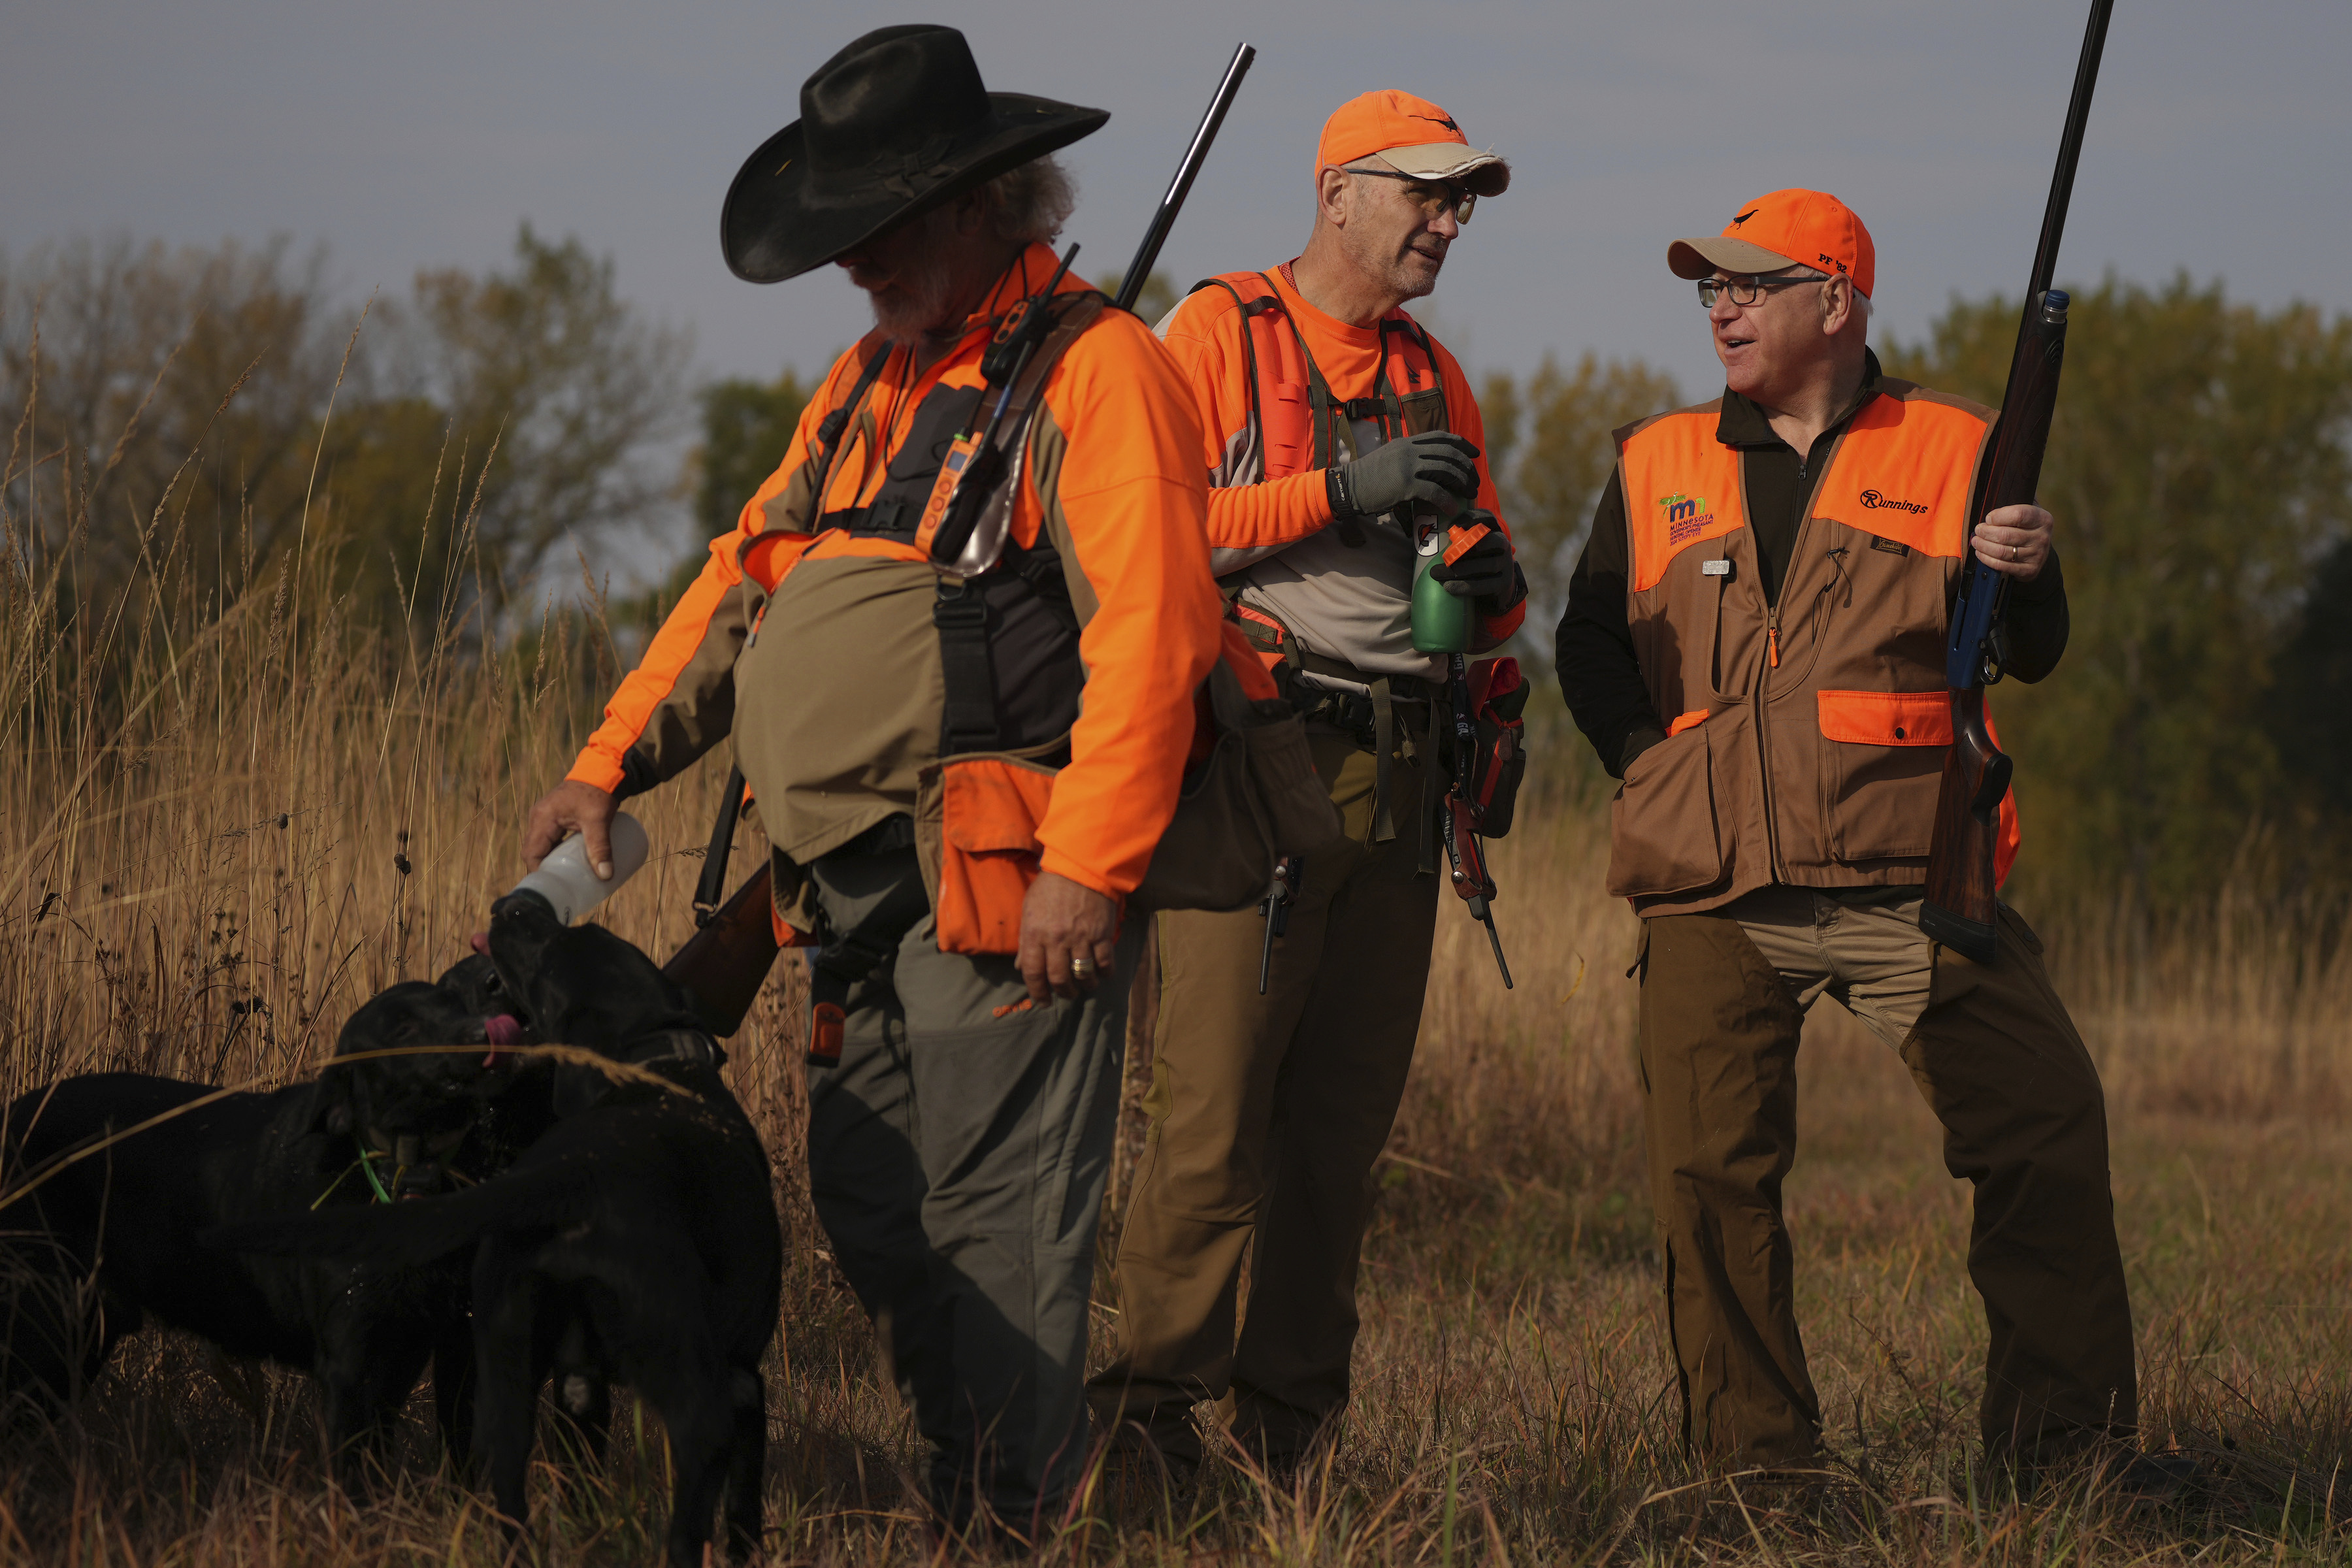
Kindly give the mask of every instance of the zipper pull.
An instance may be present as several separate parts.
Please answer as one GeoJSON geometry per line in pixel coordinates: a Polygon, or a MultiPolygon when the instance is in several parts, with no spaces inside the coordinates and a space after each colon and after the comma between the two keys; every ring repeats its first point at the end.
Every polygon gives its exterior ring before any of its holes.
{"type": "Polygon", "coordinates": [[[1768,625],[1768,651],[1769,666],[1774,668],[1779,668],[1780,662],[1778,637],[1777,617],[1768,625]]]}

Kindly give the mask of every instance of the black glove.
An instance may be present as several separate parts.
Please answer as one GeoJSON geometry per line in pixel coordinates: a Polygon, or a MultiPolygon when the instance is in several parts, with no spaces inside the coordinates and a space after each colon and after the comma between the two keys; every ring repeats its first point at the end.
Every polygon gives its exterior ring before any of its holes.
{"type": "Polygon", "coordinates": [[[1430,576],[1444,584],[1449,595],[1474,597],[1481,615],[1499,615],[1524,595],[1510,543],[1492,514],[1480,509],[1463,513],[1454,525],[1464,530],[1483,523],[1489,531],[1450,563],[1443,562],[1430,568],[1430,576]]]}
{"type": "Polygon", "coordinates": [[[1327,469],[1328,490],[1335,516],[1373,516],[1385,513],[1410,500],[1428,504],[1449,516],[1476,497],[1479,481],[1475,462],[1480,450],[1464,437],[1442,431],[1425,433],[1386,443],[1365,456],[1327,469]]]}

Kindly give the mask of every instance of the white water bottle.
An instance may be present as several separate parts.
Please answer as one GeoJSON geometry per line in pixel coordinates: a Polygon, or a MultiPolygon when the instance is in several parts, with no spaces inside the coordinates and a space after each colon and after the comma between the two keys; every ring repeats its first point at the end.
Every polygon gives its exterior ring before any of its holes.
{"type": "Polygon", "coordinates": [[[613,870],[610,879],[600,879],[588,863],[585,836],[574,833],[551,852],[537,868],[515,885],[512,893],[532,892],[549,903],[561,921],[569,926],[603,901],[646,864],[650,844],[645,828],[635,817],[624,812],[615,814],[608,828],[613,870]]]}

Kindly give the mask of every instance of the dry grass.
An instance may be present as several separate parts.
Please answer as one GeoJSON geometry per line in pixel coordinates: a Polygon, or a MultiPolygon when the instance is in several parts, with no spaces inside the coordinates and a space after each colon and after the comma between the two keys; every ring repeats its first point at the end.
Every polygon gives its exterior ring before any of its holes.
{"type": "MultiPolygon", "coordinates": [[[[1547,742],[1553,788],[1496,856],[1517,992],[1503,994],[1477,930],[1450,907],[1442,921],[1423,1049],[1396,1135],[1366,1261],[1359,1392],[1346,1443],[1328,1471],[1278,1484],[1219,1463],[1181,1503],[1099,1486],[1047,1551],[1071,1560],[1405,1563],[1675,1558],[1874,1562],[2342,1558],[2352,1551],[2336,1492],[2348,1437],[2346,1133],[2352,976],[2326,911],[2270,911],[2252,892],[2153,930],[2078,919],[2048,932],[2115,1091],[2117,1198],[2141,1331],[2148,1437],[2220,1455],[2231,1482],[2186,1513],[2141,1518],[2079,1491],[2021,1506],[1969,1472],[1981,1325],[1962,1269],[1967,1194],[1941,1173],[1934,1127],[1898,1066],[1855,1026],[1824,1016],[1806,1050],[1803,1156],[1790,1187],[1803,1302],[1841,1479],[1803,1507],[1733,1484],[1697,1485],[1678,1457],[1640,1166],[1628,915],[1598,890],[1605,819],[1571,750],[1547,742]]],[[[559,773],[611,662],[602,630],[552,623],[490,652],[454,609],[436,635],[393,638],[341,621],[333,592],[341,554],[321,528],[301,556],[255,570],[226,610],[179,593],[169,526],[157,526],[154,573],[121,603],[79,603],[71,567],[0,541],[0,746],[20,762],[0,778],[0,1092],[101,1067],[269,1083],[315,1068],[345,1013],[387,982],[437,971],[514,873],[513,827],[529,795],[559,773]]],[[[361,1506],[324,1480],[307,1379],[224,1361],[172,1334],[142,1335],[70,1422],[0,1439],[0,1556],[28,1561],[185,1564],[496,1563],[501,1546],[479,1498],[438,1477],[421,1405],[394,1473],[361,1506]]],[[[771,1380],[772,1557],[841,1563],[918,1560],[926,1551],[906,1484],[915,1453],[909,1426],[875,1380],[867,1331],[824,1255],[801,1173],[799,1070],[786,996],[775,986],[734,1046],[733,1081],[766,1134],[792,1234],[784,1324],[771,1380]]],[[[664,1484],[658,1429],[624,1410],[614,1464],[591,1483],[540,1476],[539,1533],[551,1561],[644,1561],[664,1484]]],[[[658,858],[609,908],[611,924],[656,953],[678,942],[719,761],[641,804],[658,858]]]]}

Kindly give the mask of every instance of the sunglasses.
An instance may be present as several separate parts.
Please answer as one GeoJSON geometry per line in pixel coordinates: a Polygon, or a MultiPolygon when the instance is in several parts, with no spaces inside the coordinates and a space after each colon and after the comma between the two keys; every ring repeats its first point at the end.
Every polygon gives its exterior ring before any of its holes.
{"type": "Polygon", "coordinates": [[[1467,224],[1477,203],[1477,195],[1452,181],[1428,179],[1399,172],[1349,167],[1340,171],[1349,174],[1391,179],[1407,184],[1406,196],[1421,208],[1425,216],[1433,219],[1450,209],[1458,224],[1467,224]]]}

